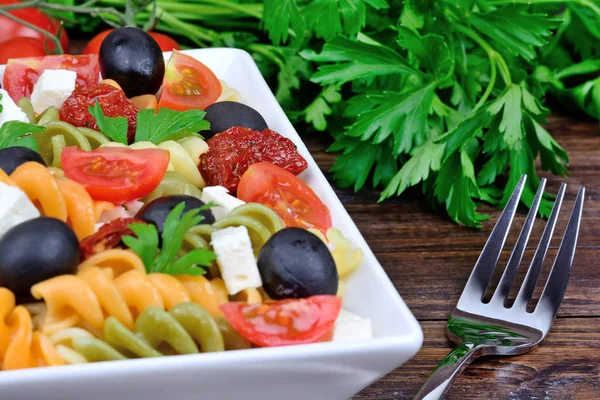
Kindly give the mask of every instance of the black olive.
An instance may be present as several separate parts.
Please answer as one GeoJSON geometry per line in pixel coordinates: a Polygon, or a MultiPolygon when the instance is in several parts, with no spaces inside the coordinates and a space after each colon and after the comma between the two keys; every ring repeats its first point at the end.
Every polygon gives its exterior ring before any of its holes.
{"type": "Polygon", "coordinates": [[[118,83],[128,98],[145,94],[155,94],[159,90],[162,83],[165,71],[165,64],[161,49],[155,40],[148,34],[141,29],[134,27],[124,27],[113,30],[102,42],[99,52],[99,59],[101,72],[103,79],[113,79],[118,83]]]}
{"type": "Polygon", "coordinates": [[[41,156],[35,151],[28,148],[18,146],[20,147],[10,147],[0,150],[0,167],[6,174],[10,175],[16,168],[25,163],[31,161],[39,163],[46,166],[46,164],[41,156]]]}
{"type": "MultiPolygon", "coordinates": [[[[136,218],[155,225],[160,236],[163,231],[165,222],[168,215],[176,206],[183,202],[186,203],[182,214],[201,207],[206,204],[194,196],[184,195],[175,195],[157,198],[144,206],[137,213],[136,218]]],[[[215,218],[211,210],[207,209],[200,212],[199,215],[201,215],[205,218],[201,221],[201,224],[211,224],[215,222],[215,218]]]]}
{"type": "Polygon", "coordinates": [[[30,289],[34,284],[58,275],[74,273],[79,263],[79,242],[74,232],[63,222],[55,218],[41,217],[26,221],[9,229],[0,240],[0,286],[4,286],[13,291],[18,298],[28,298],[30,294],[30,289]]]}
{"type": "Polygon", "coordinates": [[[206,114],[205,119],[211,123],[209,132],[202,131],[202,135],[207,139],[234,126],[239,126],[261,131],[269,127],[266,122],[259,112],[244,104],[230,101],[224,101],[215,103],[205,109],[206,114]]]}
{"type": "Polygon", "coordinates": [[[336,295],[338,287],[338,274],[334,259],[325,243],[314,234],[304,229],[298,228],[286,228],[277,232],[268,240],[260,251],[257,263],[263,283],[263,288],[272,299],[297,298],[303,298],[323,294],[336,295]]]}

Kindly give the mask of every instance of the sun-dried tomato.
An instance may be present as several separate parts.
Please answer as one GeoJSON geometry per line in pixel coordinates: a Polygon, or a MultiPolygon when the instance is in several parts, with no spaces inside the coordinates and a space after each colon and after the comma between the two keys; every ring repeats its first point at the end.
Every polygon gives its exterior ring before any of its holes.
{"type": "Polygon", "coordinates": [[[84,127],[98,130],[95,118],[88,112],[88,107],[93,105],[98,101],[105,116],[114,117],[122,116],[127,118],[128,124],[128,140],[131,144],[134,139],[138,109],[132,103],[126,96],[123,91],[108,84],[101,84],[94,86],[75,90],[67,100],[63,104],[60,110],[60,119],[77,127],[84,127]]]}
{"type": "Polygon", "coordinates": [[[81,241],[79,246],[80,258],[82,261],[91,256],[118,246],[121,242],[122,237],[127,235],[136,236],[134,232],[129,228],[129,224],[134,223],[140,223],[144,224],[147,222],[134,218],[121,218],[112,221],[104,225],[95,233],[85,238],[81,241]]]}
{"type": "Polygon", "coordinates": [[[219,185],[226,187],[231,193],[235,193],[241,177],[246,171],[250,165],[260,162],[269,162],[297,175],[307,168],[307,162],[297,151],[295,144],[290,140],[269,129],[258,131],[249,128],[239,127],[232,127],[225,131],[217,134],[207,141],[209,151],[201,155],[199,167],[201,173],[207,184],[212,186],[219,185]]]}

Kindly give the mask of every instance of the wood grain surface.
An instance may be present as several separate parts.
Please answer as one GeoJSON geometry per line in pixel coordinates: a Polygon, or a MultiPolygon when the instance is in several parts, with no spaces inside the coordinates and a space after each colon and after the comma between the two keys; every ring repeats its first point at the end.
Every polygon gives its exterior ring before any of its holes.
{"type": "MultiPolygon", "coordinates": [[[[491,357],[477,360],[457,379],[445,398],[458,400],[523,399],[600,399],[600,262],[600,130],[597,123],[557,116],[550,119],[548,129],[569,152],[571,174],[567,179],[566,209],[557,228],[561,236],[579,185],[584,184],[587,189],[578,248],[568,288],[557,319],[548,336],[539,348],[526,355],[510,357],[491,357]]],[[[487,207],[481,208],[493,216],[480,231],[455,225],[443,213],[432,211],[415,190],[400,198],[377,204],[378,193],[370,189],[355,193],[349,190],[337,190],[338,195],[401,295],[421,324],[425,335],[423,347],[414,359],[358,394],[354,399],[411,399],[429,374],[453,346],[446,337],[445,324],[458,299],[476,260],[500,212],[487,207]]],[[[303,137],[319,165],[329,178],[333,156],[324,151],[330,142],[326,135],[307,136],[303,137]]],[[[537,221],[524,262],[528,263],[544,225],[537,221]]],[[[544,174],[548,179],[548,192],[556,193],[563,179],[544,174]]],[[[515,221],[519,229],[525,217],[526,210],[521,210],[515,221]]],[[[561,239],[558,234],[552,244],[551,255],[555,254],[561,239]]],[[[507,242],[513,245],[519,232],[516,228],[507,242]]],[[[546,277],[552,261],[550,256],[542,276],[546,277]]],[[[500,260],[508,260],[509,251],[500,260]]],[[[539,283],[537,294],[542,290],[539,283]]]]}

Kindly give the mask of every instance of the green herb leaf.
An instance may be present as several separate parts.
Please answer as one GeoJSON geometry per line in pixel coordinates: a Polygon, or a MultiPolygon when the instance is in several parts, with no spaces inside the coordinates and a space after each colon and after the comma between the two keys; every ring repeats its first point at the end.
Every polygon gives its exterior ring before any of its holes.
{"type": "Polygon", "coordinates": [[[337,64],[320,66],[318,71],[310,80],[316,83],[340,85],[361,78],[393,74],[413,74],[419,71],[411,66],[405,58],[395,51],[388,47],[370,43],[365,43],[338,36],[325,44],[321,53],[317,54],[311,50],[304,50],[299,54],[307,60],[318,62],[333,62],[337,64]]]}
{"type": "Polygon", "coordinates": [[[173,275],[186,274],[197,276],[205,273],[204,269],[198,265],[209,266],[211,261],[217,256],[211,251],[203,249],[196,249],[176,259],[182,245],[184,236],[190,228],[198,224],[203,220],[203,216],[197,214],[203,210],[212,207],[212,202],[200,208],[192,210],[182,215],[185,205],[182,201],[167,215],[162,235],[162,249],[158,249],[158,235],[156,227],[151,224],[143,224],[135,223],[128,225],[138,237],[124,236],[122,240],[129,247],[140,256],[148,273],[159,272],[173,275]]]}
{"type": "Polygon", "coordinates": [[[129,235],[122,237],[122,241],[140,257],[148,273],[154,272],[153,269],[158,251],[158,244],[159,244],[157,228],[152,224],[132,223],[128,227],[136,234],[137,238],[129,235]]]}
{"type": "Polygon", "coordinates": [[[99,102],[95,102],[93,107],[89,105],[88,110],[95,119],[99,129],[103,134],[112,140],[127,145],[128,143],[127,133],[128,131],[128,122],[126,118],[121,116],[117,117],[108,117],[104,115],[99,102]]]}
{"type": "Polygon", "coordinates": [[[328,40],[341,33],[352,36],[358,33],[365,26],[367,10],[366,3],[378,11],[390,7],[385,0],[314,0],[303,9],[303,15],[304,15],[309,29],[313,29],[318,37],[328,40]]]}
{"type": "Polygon", "coordinates": [[[210,123],[203,119],[206,113],[204,111],[196,109],[181,112],[162,107],[157,112],[152,109],[141,110],[138,114],[135,142],[148,141],[157,144],[169,140],[175,140],[192,135],[198,135],[198,131],[206,130],[210,128],[210,123]]]}
{"type": "Polygon", "coordinates": [[[306,24],[301,14],[296,0],[264,0],[264,24],[269,33],[269,39],[275,44],[282,42],[286,42],[289,34],[290,28],[297,40],[302,40],[304,36],[304,32],[306,28],[306,24]]]}
{"type": "Polygon", "coordinates": [[[536,54],[534,48],[547,44],[546,38],[550,37],[553,29],[559,25],[561,19],[551,17],[547,14],[530,12],[529,6],[522,4],[512,4],[484,13],[472,13],[469,18],[469,22],[485,35],[504,46],[511,53],[520,55],[530,61],[536,58],[536,54]]]}
{"type": "Polygon", "coordinates": [[[27,147],[35,151],[39,152],[39,147],[37,141],[32,135],[37,133],[41,133],[46,131],[45,127],[17,121],[9,121],[4,123],[0,127],[0,149],[17,146],[27,147]]]}
{"type": "Polygon", "coordinates": [[[339,91],[339,89],[332,85],[331,85],[324,88],[320,95],[310,104],[309,104],[305,110],[305,121],[310,124],[312,124],[315,129],[319,131],[324,131],[327,127],[327,122],[326,117],[332,114],[332,109],[330,105],[338,103],[343,99],[339,91]]]}

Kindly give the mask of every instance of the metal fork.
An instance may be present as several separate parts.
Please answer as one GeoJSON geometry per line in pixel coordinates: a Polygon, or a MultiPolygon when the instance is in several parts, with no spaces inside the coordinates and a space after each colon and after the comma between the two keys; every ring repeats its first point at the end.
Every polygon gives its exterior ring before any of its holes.
{"type": "Polygon", "coordinates": [[[438,365],[416,395],[415,399],[435,400],[441,398],[451,383],[474,358],[490,355],[513,355],[526,353],[537,347],[549,331],[565,293],[575,253],[584,200],[585,187],[581,186],[554,263],[538,303],[532,313],[527,311],[527,305],[531,299],[543,265],[556,224],[567,184],[562,184],[541,238],[513,306],[507,306],[507,296],[513,284],[533,227],[539,205],[543,195],[546,181],[542,179],[527,218],[498,285],[490,301],[485,304],[482,299],[489,285],[503,248],[525,184],[526,176],[522,176],[483,249],[477,261],[455,309],[448,320],[447,333],[450,339],[458,345],[438,365]]]}

